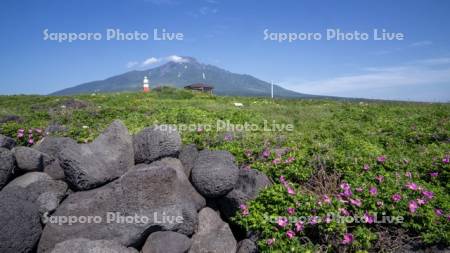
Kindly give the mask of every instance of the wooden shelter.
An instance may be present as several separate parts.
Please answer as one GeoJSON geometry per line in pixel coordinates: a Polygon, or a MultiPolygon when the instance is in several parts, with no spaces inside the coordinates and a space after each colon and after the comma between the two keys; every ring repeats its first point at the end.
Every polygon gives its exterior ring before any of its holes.
{"type": "Polygon", "coordinates": [[[210,85],[202,83],[196,83],[184,87],[185,89],[199,91],[207,93],[212,94],[213,92],[214,87],[210,85]]]}

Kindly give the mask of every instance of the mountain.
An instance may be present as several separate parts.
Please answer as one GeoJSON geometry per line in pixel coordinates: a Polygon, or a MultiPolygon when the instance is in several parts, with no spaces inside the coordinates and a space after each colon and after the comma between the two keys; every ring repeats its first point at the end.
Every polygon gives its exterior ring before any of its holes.
{"type": "MultiPolygon", "coordinates": [[[[270,96],[270,83],[261,80],[249,75],[232,73],[212,65],[204,64],[200,63],[195,59],[191,57],[183,57],[184,62],[168,62],[163,65],[151,69],[140,71],[132,71],[102,80],[90,82],[82,84],[55,92],[51,95],[70,95],[83,93],[104,92],[135,91],[142,90],[142,82],[144,76],[148,76],[150,80],[150,86],[153,88],[159,86],[172,86],[180,88],[193,83],[205,83],[214,86],[214,93],[220,95],[243,96],[270,96]]],[[[299,93],[274,85],[274,94],[276,97],[295,98],[314,97],[316,96],[299,93]]]]}

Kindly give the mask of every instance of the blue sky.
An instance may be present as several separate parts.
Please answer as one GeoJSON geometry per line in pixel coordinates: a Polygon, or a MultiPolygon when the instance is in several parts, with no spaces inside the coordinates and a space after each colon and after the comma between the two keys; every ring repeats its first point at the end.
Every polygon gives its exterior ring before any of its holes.
{"type": "Polygon", "coordinates": [[[39,0],[1,0],[0,5],[0,94],[12,94],[23,93],[44,94],[85,82],[102,79],[136,69],[147,69],[161,64],[161,60],[174,55],[195,57],[201,62],[212,64],[233,72],[249,74],[267,81],[272,80],[287,88],[305,93],[341,96],[428,101],[450,101],[450,0],[428,0],[326,1],[212,0],[183,1],[179,0],[39,0]],[[64,42],[44,40],[43,31],[66,33],[79,33],[98,32],[104,35],[107,28],[119,29],[124,32],[142,31],[152,34],[155,29],[184,33],[183,41],[109,41],[105,40],[64,42]],[[385,29],[390,32],[403,33],[405,40],[383,41],[340,41],[332,40],[280,42],[263,39],[265,29],[275,33],[325,33],[326,29],[339,29],[344,32],[366,32],[372,37],[373,29],[385,29]]]}

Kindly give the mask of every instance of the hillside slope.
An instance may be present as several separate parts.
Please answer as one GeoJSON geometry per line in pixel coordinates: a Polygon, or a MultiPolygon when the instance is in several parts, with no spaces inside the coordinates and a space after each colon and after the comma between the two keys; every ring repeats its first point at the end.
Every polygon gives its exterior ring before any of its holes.
{"type": "MultiPolygon", "coordinates": [[[[187,85],[200,82],[209,84],[215,87],[214,93],[220,95],[247,96],[270,96],[270,83],[261,80],[249,75],[233,73],[215,66],[200,63],[192,57],[185,57],[189,61],[184,63],[169,62],[163,65],[151,69],[140,71],[132,71],[102,80],[85,83],[53,93],[52,95],[69,95],[85,93],[100,92],[137,91],[142,89],[142,81],[145,75],[150,78],[151,87],[161,86],[164,85],[177,87],[181,88],[187,85]]],[[[299,93],[274,85],[274,93],[276,97],[295,98],[314,97],[316,96],[299,93]]]]}

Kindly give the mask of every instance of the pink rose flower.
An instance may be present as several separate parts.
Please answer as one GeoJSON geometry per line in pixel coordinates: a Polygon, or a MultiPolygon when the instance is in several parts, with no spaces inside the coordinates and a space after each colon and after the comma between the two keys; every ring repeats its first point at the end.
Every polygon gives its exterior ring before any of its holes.
{"type": "Polygon", "coordinates": [[[233,140],[233,136],[230,134],[226,134],[224,137],[224,141],[229,141],[233,140]]]}
{"type": "Polygon", "coordinates": [[[275,242],[275,238],[271,238],[266,241],[266,242],[268,246],[270,246],[274,244],[275,242]]]}
{"type": "Polygon", "coordinates": [[[295,162],[295,157],[289,157],[285,160],[285,164],[289,164],[293,162],[294,160],[295,162]]]}
{"type": "Polygon", "coordinates": [[[262,154],[262,155],[264,158],[268,158],[270,155],[270,151],[267,149],[265,149],[262,154]]]}
{"type": "Polygon", "coordinates": [[[443,210],[441,209],[437,209],[439,208],[435,209],[435,214],[438,216],[442,216],[443,214],[443,210]]]}
{"type": "Polygon", "coordinates": [[[288,222],[287,218],[283,217],[279,217],[281,218],[278,218],[277,222],[278,226],[283,227],[281,228],[287,227],[285,226],[289,223],[288,222]]]}
{"type": "Polygon", "coordinates": [[[378,182],[379,183],[381,184],[384,180],[384,176],[380,175],[377,175],[375,178],[378,182]]]}
{"type": "Polygon", "coordinates": [[[344,233],[343,239],[341,243],[345,245],[351,244],[353,241],[353,235],[350,233],[346,233],[345,235],[344,233]]]}
{"type": "Polygon", "coordinates": [[[340,187],[343,191],[342,193],[341,191],[341,195],[347,197],[353,196],[352,195],[352,193],[351,188],[349,184],[344,182],[344,183],[341,184],[340,187]]]}
{"type": "Polygon", "coordinates": [[[409,210],[411,213],[415,213],[419,206],[418,205],[416,201],[413,200],[408,203],[409,210]]]}
{"type": "Polygon", "coordinates": [[[349,211],[344,208],[339,208],[339,211],[342,216],[349,216],[350,215],[349,211]]]}
{"type": "Polygon", "coordinates": [[[300,221],[299,221],[295,223],[295,228],[296,232],[300,232],[302,231],[304,227],[302,222],[300,221]]]}
{"type": "Polygon", "coordinates": [[[370,215],[368,215],[370,214],[366,211],[363,217],[364,217],[365,222],[369,224],[375,223],[374,222],[374,216],[370,215]]]}
{"type": "Polygon", "coordinates": [[[418,199],[416,200],[419,206],[427,204],[426,203],[426,201],[422,199],[418,199]]]}
{"type": "Polygon", "coordinates": [[[368,171],[370,168],[371,167],[367,164],[364,164],[363,169],[364,171],[368,171]]]}
{"type": "Polygon", "coordinates": [[[410,172],[406,172],[405,175],[406,177],[411,178],[412,178],[412,173],[410,172]]]}
{"type": "Polygon", "coordinates": [[[377,162],[380,163],[384,163],[386,161],[386,157],[383,155],[378,157],[377,158],[377,162]]]}
{"type": "Polygon", "coordinates": [[[422,191],[422,193],[427,199],[431,200],[433,198],[434,194],[433,192],[429,191],[422,191]]]}
{"type": "Polygon", "coordinates": [[[450,161],[450,156],[446,155],[442,160],[443,163],[448,164],[450,161]]]}
{"type": "Polygon", "coordinates": [[[239,207],[243,216],[245,216],[249,215],[249,211],[247,206],[245,204],[241,204],[239,207]]]}
{"type": "Polygon", "coordinates": [[[287,184],[287,182],[284,176],[280,176],[280,178],[279,179],[282,184],[285,185],[287,184]]]}
{"type": "Polygon", "coordinates": [[[353,205],[359,207],[363,206],[362,205],[362,204],[361,200],[357,199],[349,199],[352,206],[353,205]]]}
{"type": "Polygon", "coordinates": [[[290,239],[291,239],[295,236],[295,232],[291,230],[289,230],[286,232],[286,236],[290,239]]]}
{"type": "Polygon", "coordinates": [[[417,189],[418,191],[418,187],[417,184],[416,184],[412,182],[409,182],[405,185],[408,189],[416,191],[417,189]]]}
{"type": "Polygon", "coordinates": [[[378,192],[376,187],[371,187],[369,190],[370,195],[372,196],[376,196],[378,192]]]}
{"type": "Polygon", "coordinates": [[[314,225],[318,223],[318,221],[319,217],[317,216],[312,216],[310,219],[309,224],[314,225]]]}
{"type": "Polygon", "coordinates": [[[275,165],[277,165],[281,163],[281,159],[279,158],[274,158],[276,159],[272,160],[272,164],[275,165]]]}
{"type": "Polygon", "coordinates": [[[297,193],[289,186],[287,186],[287,191],[289,195],[294,195],[297,193]]]}
{"type": "Polygon", "coordinates": [[[399,202],[402,198],[402,197],[399,193],[395,193],[392,197],[392,200],[395,202],[399,202]]]}
{"type": "Polygon", "coordinates": [[[295,213],[295,209],[291,207],[287,209],[287,213],[290,215],[293,215],[295,213]]]}
{"type": "Polygon", "coordinates": [[[327,195],[324,195],[323,198],[324,203],[330,204],[332,202],[331,198],[327,195]]]}

